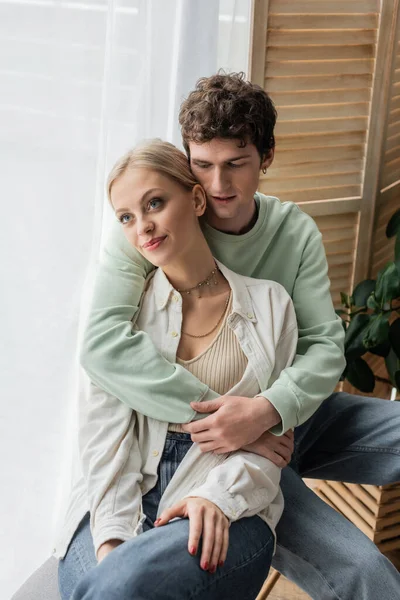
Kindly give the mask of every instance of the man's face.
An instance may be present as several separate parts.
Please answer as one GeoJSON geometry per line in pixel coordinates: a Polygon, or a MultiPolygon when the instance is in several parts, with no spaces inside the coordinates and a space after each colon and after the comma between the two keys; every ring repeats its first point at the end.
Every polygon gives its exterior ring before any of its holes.
{"type": "Polygon", "coordinates": [[[254,144],[248,142],[245,147],[240,147],[240,139],[215,138],[208,142],[201,143],[189,142],[191,168],[194,174],[205,190],[207,197],[207,219],[209,224],[216,229],[232,233],[240,233],[248,227],[254,217],[256,209],[254,199],[254,195],[258,186],[260,169],[269,166],[273,159],[273,151],[262,161],[254,144]]]}

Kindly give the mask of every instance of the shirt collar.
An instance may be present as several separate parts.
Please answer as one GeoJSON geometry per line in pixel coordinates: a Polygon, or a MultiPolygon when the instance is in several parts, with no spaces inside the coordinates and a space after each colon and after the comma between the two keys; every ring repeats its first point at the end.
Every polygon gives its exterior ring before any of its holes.
{"type": "MultiPolygon", "coordinates": [[[[232,271],[215,259],[215,261],[221,271],[228,281],[232,290],[232,313],[238,314],[244,318],[254,323],[257,322],[254,312],[252,300],[246,284],[244,277],[232,271]]],[[[153,281],[153,288],[155,296],[157,309],[161,310],[165,309],[171,298],[180,296],[179,292],[173,287],[164,273],[161,268],[156,268],[153,281]]]]}

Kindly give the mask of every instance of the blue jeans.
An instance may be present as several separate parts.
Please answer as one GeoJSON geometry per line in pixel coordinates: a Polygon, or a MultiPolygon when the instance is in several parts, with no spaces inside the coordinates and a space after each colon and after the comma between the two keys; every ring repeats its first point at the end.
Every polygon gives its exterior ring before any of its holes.
{"type": "Polygon", "coordinates": [[[218,568],[214,575],[200,569],[200,547],[196,558],[190,555],[187,548],[189,536],[189,520],[180,519],[160,528],[154,528],[158,505],[162,495],[179,464],[192,444],[189,434],[169,433],[167,438],[159,468],[157,485],[143,497],[143,509],[146,516],[143,533],[115,549],[97,566],[89,523],[89,512],[83,519],[70,545],[66,557],[59,563],[59,584],[62,600],[115,600],[184,600],[188,599],[221,600],[225,599],[254,600],[268,574],[272,558],[274,540],[270,528],[258,517],[245,518],[232,524],[230,528],[228,554],[224,566],[218,568]]]}
{"type": "Polygon", "coordinates": [[[285,509],[277,528],[278,546],[272,565],[304,590],[315,600],[398,600],[400,596],[400,575],[391,563],[361,531],[323,501],[303,483],[302,477],[379,485],[400,481],[400,403],[342,393],[336,393],[327,399],[310,419],[295,430],[295,449],[291,465],[282,471],[281,487],[285,500],[285,509]]]}

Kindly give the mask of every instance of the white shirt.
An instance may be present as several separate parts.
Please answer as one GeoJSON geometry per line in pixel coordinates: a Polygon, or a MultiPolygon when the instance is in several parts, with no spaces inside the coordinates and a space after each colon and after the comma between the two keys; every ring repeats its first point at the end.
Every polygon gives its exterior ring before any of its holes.
{"type": "MultiPolygon", "coordinates": [[[[79,440],[82,474],[74,486],[63,526],[58,537],[55,550],[56,557],[64,557],[70,542],[83,516],[90,510],[92,534],[96,553],[102,543],[110,539],[128,540],[142,532],[142,524],[145,518],[142,508],[142,497],[156,485],[158,468],[167,435],[168,423],[150,418],[136,412],[113,396],[91,383],[89,391],[80,401],[80,423],[79,440]]],[[[269,526],[273,533],[283,510],[283,497],[279,487],[280,469],[267,459],[258,455],[240,450],[229,454],[201,453],[197,444],[193,444],[180,464],[161,498],[157,516],[166,508],[188,495],[206,498],[216,504],[231,521],[258,514],[269,526]]],[[[283,287],[276,282],[256,279],[239,275],[217,263],[232,288],[232,311],[227,320],[248,360],[248,365],[241,381],[229,391],[229,395],[248,396],[256,380],[260,389],[264,390],[271,386],[282,370],[290,366],[294,359],[297,342],[297,322],[291,298],[283,287]]],[[[170,362],[175,363],[182,322],[182,297],[171,285],[160,268],[150,275],[134,327],[148,333],[160,353],[170,362]]]]}

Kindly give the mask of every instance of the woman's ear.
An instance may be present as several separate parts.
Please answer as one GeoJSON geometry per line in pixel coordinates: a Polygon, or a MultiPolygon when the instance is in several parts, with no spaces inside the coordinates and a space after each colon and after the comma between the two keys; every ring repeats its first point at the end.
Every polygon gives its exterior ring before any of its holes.
{"type": "Polygon", "coordinates": [[[206,203],[206,195],[203,188],[200,184],[196,184],[192,191],[192,198],[195,211],[197,217],[199,217],[203,215],[206,209],[207,204],[206,203]]]}

